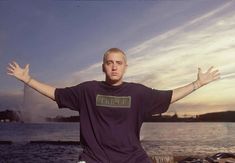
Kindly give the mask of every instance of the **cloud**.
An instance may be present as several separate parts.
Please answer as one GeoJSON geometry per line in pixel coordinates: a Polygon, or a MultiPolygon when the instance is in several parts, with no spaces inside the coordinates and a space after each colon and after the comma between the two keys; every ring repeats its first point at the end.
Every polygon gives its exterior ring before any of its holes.
{"type": "Polygon", "coordinates": [[[235,77],[235,73],[227,73],[225,74],[220,78],[225,79],[234,79],[235,77]]]}
{"type": "Polygon", "coordinates": [[[22,100],[22,94],[16,93],[6,93],[0,92],[0,110],[8,110],[6,109],[11,110],[18,110],[21,106],[22,102],[23,98],[22,100]]]}
{"type": "Polygon", "coordinates": [[[72,79],[71,84],[75,84],[80,83],[83,81],[92,80],[96,79],[97,80],[102,80],[103,75],[102,70],[102,62],[100,62],[95,64],[94,64],[83,70],[76,72],[72,73],[72,79]]]}
{"type": "MultiPolygon", "coordinates": [[[[234,73],[235,75],[235,67],[234,63],[235,57],[234,53],[235,49],[235,42],[234,38],[235,32],[235,10],[233,9],[234,3],[232,0],[223,5],[207,13],[187,22],[181,26],[175,27],[140,44],[127,50],[128,64],[128,68],[125,79],[129,81],[139,82],[151,87],[161,89],[172,89],[190,83],[196,79],[197,72],[197,68],[201,67],[204,71],[213,65],[220,70],[221,74],[222,80],[209,85],[190,96],[186,98],[184,103],[181,103],[181,109],[187,111],[186,107],[190,108],[186,103],[191,103],[191,107],[203,109],[209,107],[205,102],[214,103],[217,107],[211,107],[207,110],[218,110],[227,108],[226,105],[235,110],[232,106],[232,101],[235,97],[234,93],[235,89],[232,83],[235,82],[234,73]],[[197,106],[193,104],[193,101],[197,102],[197,106]],[[220,102],[223,106],[219,105],[220,102]]],[[[93,79],[102,80],[104,75],[101,72],[101,63],[97,63],[81,71],[75,72],[72,74],[73,78],[73,83],[75,83],[93,79]]],[[[199,112],[201,109],[195,109],[199,112]]]]}
{"type": "MultiPolygon", "coordinates": [[[[204,71],[212,65],[220,69],[222,80],[209,85],[171,106],[178,111],[188,112],[192,112],[191,108],[195,108],[195,112],[204,111],[210,111],[224,109],[228,106],[233,109],[232,104],[233,104],[235,87],[233,86],[235,81],[234,75],[235,73],[234,55],[235,47],[234,34],[235,36],[235,11],[233,6],[235,6],[233,1],[228,1],[223,5],[202,15],[199,15],[193,19],[185,21],[182,25],[168,27],[168,30],[156,35],[134,47],[130,47],[127,51],[128,63],[128,69],[125,78],[128,81],[138,82],[153,88],[162,89],[172,89],[190,83],[196,79],[197,72],[197,68],[201,66],[204,71]]],[[[67,114],[68,112],[63,113],[53,108],[57,108],[56,104],[48,99],[31,90],[28,90],[26,103],[27,113],[32,117],[36,116],[41,117],[47,115],[67,114]]],[[[104,80],[104,74],[102,73],[101,62],[98,62],[83,69],[83,70],[74,72],[68,77],[72,80],[58,81],[53,84],[63,86],[75,85],[84,81],[91,80],[104,80]]],[[[2,95],[0,97],[1,104],[9,108],[19,108],[22,104],[22,95],[2,95]]],[[[180,14],[188,14],[183,12],[180,14]]],[[[69,113],[74,114],[74,111],[69,113]]]]}
{"type": "Polygon", "coordinates": [[[225,111],[234,110],[235,103],[232,103],[228,105],[213,104],[203,103],[190,103],[185,102],[181,103],[176,103],[172,105],[171,106],[169,110],[166,114],[173,114],[177,113],[177,114],[182,116],[183,115],[190,115],[188,116],[203,114],[211,112],[221,112],[225,111]]]}
{"type": "Polygon", "coordinates": [[[55,102],[40,94],[34,90],[26,86],[24,88],[24,92],[16,93],[0,93],[0,110],[4,111],[5,110],[11,110],[20,111],[21,113],[21,119],[28,122],[44,122],[46,117],[54,117],[59,115],[64,116],[78,115],[78,112],[72,111],[68,109],[58,109],[58,107],[56,103],[55,102]]]}

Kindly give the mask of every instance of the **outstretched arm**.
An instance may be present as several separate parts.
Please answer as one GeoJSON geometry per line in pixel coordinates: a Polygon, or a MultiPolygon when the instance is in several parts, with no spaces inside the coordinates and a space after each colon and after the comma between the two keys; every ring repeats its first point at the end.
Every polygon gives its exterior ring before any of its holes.
{"type": "Polygon", "coordinates": [[[13,61],[11,64],[10,62],[7,68],[8,72],[6,73],[8,74],[15,77],[17,79],[23,82],[37,91],[42,94],[52,99],[53,100],[55,100],[54,94],[55,90],[55,88],[46,84],[40,82],[32,78],[29,74],[29,64],[26,65],[25,68],[21,68],[18,64],[18,63],[13,61]]]}
{"type": "Polygon", "coordinates": [[[218,70],[213,70],[213,67],[211,67],[206,71],[208,72],[203,73],[199,67],[198,71],[197,80],[185,86],[178,88],[174,89],[173,92],[172,96],[171,103],[175,103],[174,102],[183,98],[188,95],[194,91],[207,84],[220,78],[220,75],[218,70]]]}

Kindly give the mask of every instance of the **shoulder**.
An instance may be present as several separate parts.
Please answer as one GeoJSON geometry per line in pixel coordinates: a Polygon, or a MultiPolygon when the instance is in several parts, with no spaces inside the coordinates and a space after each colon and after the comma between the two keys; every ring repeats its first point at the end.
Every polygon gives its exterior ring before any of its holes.
{"type": "Polygon", "coordinates": [[[137,90],[150,89],[150,88],[144,85],[139,83],[127,82],[126,85],[130,88],[136,89],[137,90]]]}
{"type": "Polygon", "coordinates": [[[146,86],[140,83],[130,82],[126,82],[127,85],[135,87],[146,87],[146,86]]]}
{"type": "Polygon", "coordinates": [[[89,81],[83,82],[77,85],[78,86],[82,86],[86,87],[98,85],[99,83],[99,81],[91,80],[93,81],[89,81]]]}
{"type": "Polygon", "coordinates": [[[66,88],[77,90],[81,90],[85,89],[94,88],[94,86],[98,85],[98,81],[85,81],[87,82],[83,82],[73,86],[67,87],[66,88]]]}

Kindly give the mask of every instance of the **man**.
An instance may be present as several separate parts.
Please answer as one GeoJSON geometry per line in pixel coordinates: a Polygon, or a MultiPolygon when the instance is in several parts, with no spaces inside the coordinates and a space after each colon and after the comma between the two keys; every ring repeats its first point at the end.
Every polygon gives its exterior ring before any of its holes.
{"type": "Polygon", "coordinates": [[[137,83],[128,83],[123,81],[123,76],[127,68],[126,54],[118,48],[112,48],[104,53],[102,68],[105,75],[105,81],[88,81],[71,87],[63,88],[55,88],[40,82],[32,78],[29,74],[29,65],[27,64],[25,68],[21,68],[16,62],[9,64],[8,69],[8,74],[14,76],[42,94],[56,101],[60,108],[69,108],[73,110],[79,111],[80,117],[80,141],[83,148],[83,153],[79,156],[79,160],[88,163],[150,163],[150,160],[141,146],[139,139],[140,129],[144,118],[153,114],[159,114],[167,111],[170,104],[186,96],[201,87],[219,78],[219,74],[218,70],[212,71],[213,67],[210,68],[206,73],[202,73],[199,68],[197,80],[185,86],[172,90],[168,90],[164,91],[152,89],[137,83]]]}

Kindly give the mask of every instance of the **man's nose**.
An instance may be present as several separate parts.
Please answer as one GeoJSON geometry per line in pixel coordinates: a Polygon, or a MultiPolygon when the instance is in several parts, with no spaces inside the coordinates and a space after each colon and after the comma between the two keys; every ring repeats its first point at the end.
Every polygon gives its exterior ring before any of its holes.
{"type": "Polygon", "coordinates": [[[112,65],[112,70],[116,70],[117,69],[117,65],[115,64],[112,65]]]}

